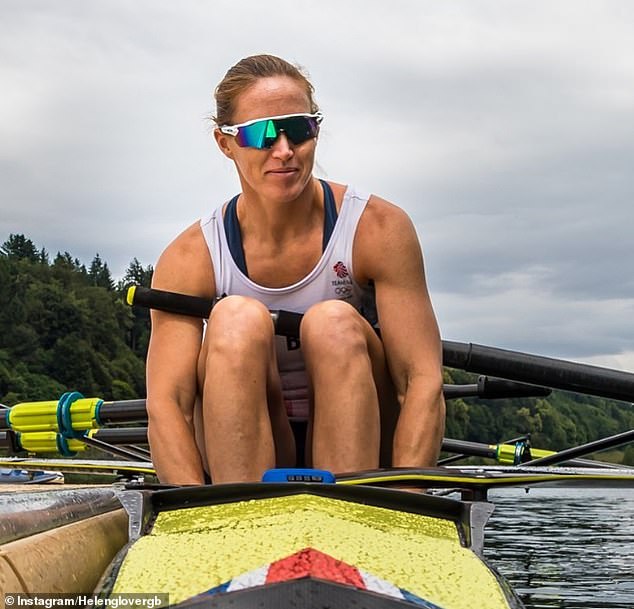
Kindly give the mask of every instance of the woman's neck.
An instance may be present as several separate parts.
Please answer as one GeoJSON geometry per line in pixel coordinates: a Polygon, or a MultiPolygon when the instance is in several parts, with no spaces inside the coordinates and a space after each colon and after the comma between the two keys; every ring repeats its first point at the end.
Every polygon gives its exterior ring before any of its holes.
{"type": "Polygon", "coordinates": [[[237,208],[238,219],[244,240],[251,239],[256,239],[261,242],[269,241],[278,245],[288,241],[293,241],[312,230],[323,225],[323,216],[324,200],[322,187],[318,179],[312,178],[298,197],[293,200],[277,200],[265,199],[259,194],[246,187],[238,199],[237,208]]]}

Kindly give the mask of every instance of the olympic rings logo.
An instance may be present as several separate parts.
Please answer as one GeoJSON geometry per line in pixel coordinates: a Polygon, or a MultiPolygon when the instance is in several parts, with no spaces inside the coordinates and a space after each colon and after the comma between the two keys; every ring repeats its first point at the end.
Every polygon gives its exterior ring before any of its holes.
{"type": "Polygon", "coordinates": [[[350,295],[353,289],[349,286],[345,286],[343,287],[339,287],[335,288],[335,294],[340,296],[345,295],[350,295]]]}

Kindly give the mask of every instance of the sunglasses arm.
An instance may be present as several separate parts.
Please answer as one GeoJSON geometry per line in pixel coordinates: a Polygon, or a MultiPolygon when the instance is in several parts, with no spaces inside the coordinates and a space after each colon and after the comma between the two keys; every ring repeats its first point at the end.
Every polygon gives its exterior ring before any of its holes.
{"type": "Polygon", "coordinates": [[[234,126],[225,125],[218,128],[220,132],[226,135],[235,136],[237,136],[239,131],[238,132],[238,127],[234,126]]]}

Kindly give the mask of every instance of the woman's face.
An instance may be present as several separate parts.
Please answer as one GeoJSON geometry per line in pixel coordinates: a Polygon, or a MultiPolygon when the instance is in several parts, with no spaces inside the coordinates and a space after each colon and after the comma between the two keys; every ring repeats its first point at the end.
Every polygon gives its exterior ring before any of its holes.
{"type": "MultiPolygon", "coordinates": [[[[235,163],[242,184],[243,192],[253,194],[263,199],[283,202],[297,199],[311,181],[317,139],[310,139],[298,145],[294,144],[282,133],[270,149],[261,149],[241,147],[237,144],[235,137],[223,134],[216,130],[215,137],[223,153],[235,163]]],[[[290,114],[311,112],[310,102],[304,89],[298,81],[284,76],[261,78],[239,96],[231,124],[238,124],[255,119],[290,114]]]]}

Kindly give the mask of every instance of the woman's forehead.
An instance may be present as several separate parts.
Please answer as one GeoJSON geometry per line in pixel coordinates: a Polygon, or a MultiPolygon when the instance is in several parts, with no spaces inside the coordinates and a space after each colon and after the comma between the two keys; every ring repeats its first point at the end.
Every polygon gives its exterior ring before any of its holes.
{"type": "Polygon", "coordinates": [[[232,123],[236,124],[259,118],[311,111],[310,101],[307,92],[299,81],[285,76],[261,78],[237,97],[232,123]]]}

